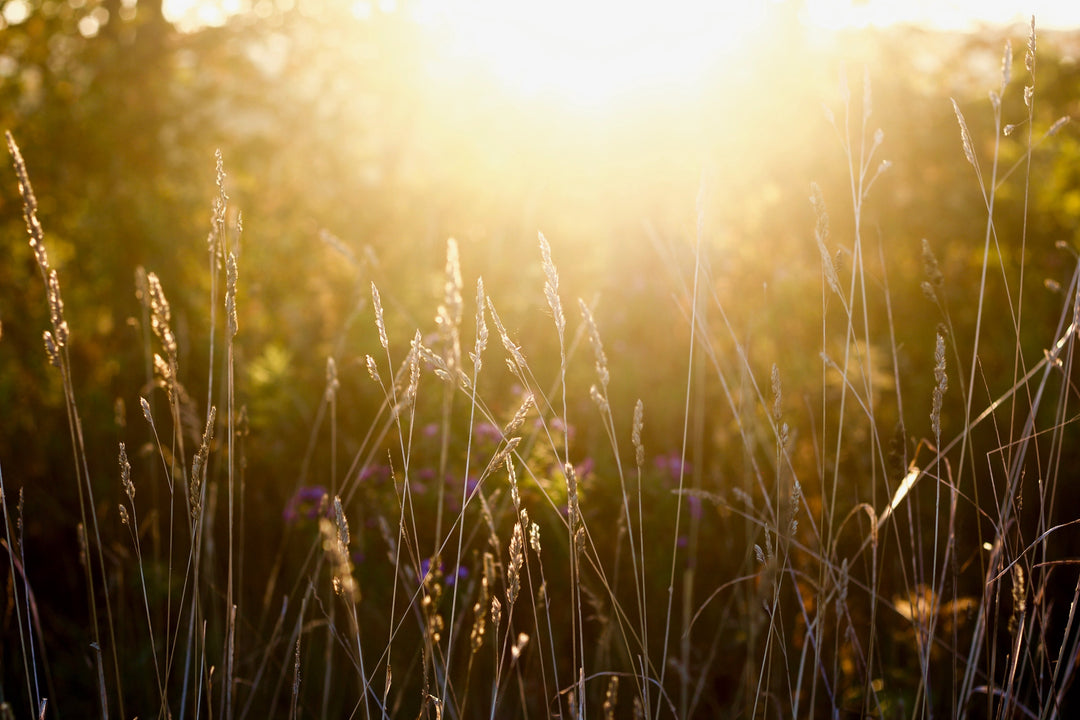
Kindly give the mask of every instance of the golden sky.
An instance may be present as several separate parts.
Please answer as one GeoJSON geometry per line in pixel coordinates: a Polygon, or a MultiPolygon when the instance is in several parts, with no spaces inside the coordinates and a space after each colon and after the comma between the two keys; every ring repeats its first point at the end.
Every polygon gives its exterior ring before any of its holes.
{"type": "MultiPolygon", "coordinates": [[[[620,0],[546,0],[542,2],[518,2],[511,0],[412,0],[399,6],[397,0],[355,0],[352,13],[360,20],[381,13],[406,13],[437,36],[452,62],[481,64],[513,92],[562,96],[578,104],[603,104],[612,97],[643,88],[693,86],[700,75],[716,65],[734,59],[768,32],[778,16],[795,17],[807,33],[905,23],[944,30],[973,30],[984,24],[1026,24],[1033,13],[1040,28],[1080,28],[1080,3],[1075,0],[1026,2],[1005,0],[761,0],[736,4],[704,0],[669,0],[663,3],[620,0]]],[[[269,12],[271,0],[166,0],[166,15],[186,28],[219,24],[238,12],[269,12]]],[[[293,0],[277,0],[278,7],[293,0]]]]}

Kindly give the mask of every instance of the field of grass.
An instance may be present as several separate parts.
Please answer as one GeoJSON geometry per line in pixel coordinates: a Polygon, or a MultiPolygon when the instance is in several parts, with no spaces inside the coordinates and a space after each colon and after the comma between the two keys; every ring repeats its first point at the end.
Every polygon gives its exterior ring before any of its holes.
{"type": "MultiPolygon", "coordinates": [[[[828,117],[851,195],[827,201],[816,184],[806,190],[813,219],[805,234],[821,262],[790,323],[748,323],[759,299],[728,295],[708,236],[707,173],[688,242],[661,247],[673,312],[638,335],[608,336],[601,318],[630,299],[584,287],[568,291],[559,275],[566,265],[544,235],[515,292],[538,300],[525,320],[500,309],[522,301],[462,280],[470,262],[453,239],[446,243],[441,302],[414,328],[394,289],[371,280],[368,266],[345,241],[323,233],[328,256],[356,277],[357,302],[325,358],[325,383],[312,424],[289,437],[265,437],[267,397],[288,403],[289,389],[273,386],[288,358],[243,346],[245,285],[259,282],[240,251],[243,232],[221,153],[206,250],[207,295],[198,330],[179,326],[153,268],[135,274],[141,361],[119,371],[138,395],[138,409],[118,401],[115,418],[83,417],[87,353],[72,353],[82,329],[68,326],[61,289],[80,282],[77,262],[58,275],[17,136],[6,135],[49,318],[39,362],[50,365],[67,414],[66,455],[49,458],[51,493],[77,509],[77,517],[25,502],[21,479],[2,474],[4,585],[0,717],[243,718],[706,717],[1069,718],[1080,706],[1074,683],[1080,654],[1076,391],[1072,373],[1080,327],[1080,264],[1072,237],[1046,248],[1026,246],[1034,149],[1068,129],[1068,118],[1044,127],[1035,122],[1035,25],[1017,78],[1009,47],[978,137],[954,101],[956,155],[985,206],[973,262],[939,262],[935,241],[921,240],[922,287],[893,287],[882,231],[865,223],[864,208],[890,171],[887,139],[876,129],[869,77],[843,89],[828,117]],[[85,427],[114,421],[119,442],[109,449],[87,445],[85,427]],[[1056,257],[1061,278],[1036,277],[1026,265],[1029,257],[1056,257]],[[206,336],[205,358],[183,355],[178,334],[206,336]],[[1000,140],[1026,135],[1025,152],[1015,161],[1000,157],[1000,140]],[[1007,128],[1001,104],[1022,97],[1028,117],[1007,128]],[[1020,212],[1018,226],[1000,221],[995,205],[1003,193],[1020,212]],[[254,457],[264,451],[285,459],[277,477],[254,457]],[[367,347],[346,343],[346,329],[363,325],[367,347]]],[[[421,283],[444,262],[417,257],[393,276],[421,283]]],[[[36,414],[15,401],[4,412],[36,414]]]]}

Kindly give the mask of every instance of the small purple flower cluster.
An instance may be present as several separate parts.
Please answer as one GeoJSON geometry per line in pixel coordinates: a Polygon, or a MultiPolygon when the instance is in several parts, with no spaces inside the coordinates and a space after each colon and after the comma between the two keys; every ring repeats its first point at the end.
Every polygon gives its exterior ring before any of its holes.
{"type": "MultiPolygon", "coordinates": [[[[573,425],[567,426],[560,417],[555,417],[546,422],[546,427],[550,432],[564,434],[568,440],[573,440],[576,434],[576,430],[573,425]]],[[[545,421],[537,417],[533,422],[533,425],[536,430],[542,430],[545,426],[545,421]]]]}
{"type": "Polygon", "coordinates": [[[474,430],[474,434],[478,441],[494,444],[500,443],[503,438],[502,430],[494,424],[487,422],[480,422],[475,425],[474,430]]]}
{"type": "Polygon", "coordinates": [[[591,457],[587,457],[575,466],[575,473],[579,482],[592,474],[595,468],[595,460],[591,457]]]}
{"type": "Polygon", "coordinates": [[[357,480],[361,482],[370,481],[380,482],[391,478],[391,468],[386,465],[378,465],[370,464],[363,467],[357,476],[357,480]]]}
{"type": "Polygon", "coordinates": [[[686,497],[689,512],[692,518],[699,521],[703,516],[703,508],[701,496],[694,494],[688,494],[686,497]]]}
{"type": "Polygon", "coordinates": [[[676,481],[682,476],[691,473],[693,468],[691,462],[684,462],[680,453],[673,451],[666,454],[658,456],[654,459],[654,464],[657,469],[662,472],[666,472],[671,480],[676,481]]]}
{"type": "Polygon", "coordinates": [[[318,516],[321,507],[329,508],[329,502],[324,504],[324,500],[327,496],[326,488],[321,486],[306,486],[299,488],[288,500],[282,513],[285,524],[293,524],[302,519],[315,520],[318,516]]]}
{"type": "MultiPolygon", "coordinates": [[[[438,566],[438,571],[444,574],[443,581],[444,585],[448,587],[452,587],[458,579],[466,579],[469,575],[468,569],[460,565],[456,573],[447,575],[445,573],[445,567],[441,560],[438,566]]],[[[430,558],[421,559],[418,581],[422,584],[431,570],[431,562],[430,558]]]]}

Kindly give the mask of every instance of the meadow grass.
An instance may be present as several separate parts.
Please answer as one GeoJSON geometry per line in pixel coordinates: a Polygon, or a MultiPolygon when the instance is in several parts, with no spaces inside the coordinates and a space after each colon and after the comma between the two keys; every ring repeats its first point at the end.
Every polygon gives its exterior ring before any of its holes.
{"type": "MultiPolygon", "coordinates": [[[[856,98],[844,87],[833,125],[849,176],[853,234],[833,239],[822,192],[810,190],[820,262],[820,356],[758,360],[729,314],[703,245],[708,210],[699,199],[697,235],[672,284],[685,309],[684,325],[669,339],[685,353],[685,375],[653,378],[684,408],[680,427],[649,428],[649,407],[614,400],[620,359],[609,360],[595,304],[579,300],[569,318],[553,247],[538,235],[543,287],[557,358],[530,357],[530,338],[514,338],[481,280],[465,288],[457,243],[449,241],[436,325],[400,338],[376,283],[363,307],[378,342],[358,351],[340,344],[326,363],[326,386],[298,468],[259,482],[296,483],[274,547],[266,547],[245,469],[247,428],[236,349],[243,336],[241,222],[231,220],[222,156],[208,242],[209,283],[205,404],[187,394],[166,290],[152,271],[137,274],[146,362],[140,408],[156,461],[137,471],[121,441],[115,479],[92,478],[73,379],[60,279],[50,266],[30,176],[13,137],[7,137],[52,321],[43,336],[47,359],[61,375],[80,518],[76,533],[89,622],[80,654],[88,658],[97,707],[63,692],[70,679],[52,675],[44,648],[52,618],[39,616],[27,551],[21,490],[14,498],[2,475],[8,606],[14,616],[21,667],[4,669],[4,715],[48,717],[91,711],[106,717],[591,717],[1067,717],[1080,646],[1074,611],[1080,587],[1055,541],[1079,520],[1058,502],[1069,476],[1073,348],[1080,324],[1080,274],[1074,268],[1040,356],[1023,354],[1024,299],[1032,279],[1006,270],[998,233],[1025,248],[1026,229],[995,224],[995,197],[1004,178],[1020,178],[1025,199],[1033,181],[1035,24],[1026,53],[1027,154],[1018,168],[1000,168],[1001,97],[1011,90],[1011,49],[1006,48],[1000,87],[991,95],[995,141],[984,158],[955,102],[961,147],[986,207],[978,296],[962,299],[976,310],[972,329],[953,323],[948,285],[929,242],[923,240],[924,292],[940,315],[922,350],[933,366],[930,398],[907,398],[884,248],[865,241],[863,207],[887,164],[882,133],[873,129],[869,76],[856,98]],[[341,438],[342,384],[365,372],[376,402],[364,437],[341,438]],[[1005,323],[1016,340],[1010,377],[986,377],[982,371],[984,322],[1005,323]],[[704,478],[707,415],[723,415],[730,471],[719,488],[704,478]],[[821,368],[818,389],[790,388],[784,373],[794,362],[821,368]],[[589,404],[573,396],[570,368],[592,364],[589,404]],[[115,541],[128,543],[135,586],[118,581],[115,541]],[[659,435],[678,451],[662,457],[644,444],[659,435]],[[577,435],[587,425],[602,442],[587,446],[577,435]]],[[[328,237],[349,261],[348,246],[328,237]]]]}

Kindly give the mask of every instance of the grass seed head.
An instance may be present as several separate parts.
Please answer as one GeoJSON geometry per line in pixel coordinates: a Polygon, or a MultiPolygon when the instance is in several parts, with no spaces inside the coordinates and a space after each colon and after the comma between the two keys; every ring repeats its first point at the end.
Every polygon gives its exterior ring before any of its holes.
{"type": "Polygon", "coordinates": [[[643,403],[639,397],[635,405],[632,428],[632,440],[635,450],[635,462],[640,472],[644,463],[644,447],[642,441],[641,435],[643,428],[643,403]]]}
{"type": "Polygon", "coordinates": [[[477,279],[476,312],[476,339],[473,353],[470,356],[476,372],[479,373],[482,365],[482,355],[487,345],[489,337],[488,328],[486,318],[486,306],[484,289],[482,277],[477,279]]]}
{"type": "Polygon", "coordinates": [[[486,626],[487,616],[485,609],[489,602],[489,585],[487,576],[486,575],[481,578],[479,594],[476,601],[473,606],[474,619],[470,635],[470,644],[472,652],[475,653],[482,647],[486,631],[486,626]]]}
{"type": "Polygon", "coordinates": [[[325,396],[328,402],[334,402],[337,392],[340,387],[340,383],[338,377],[336,363],[333,357],[327,357],[326,368],[326,381],[325,396]]]}
{"type": "Polygon", "coordinates": [[[541,553],[540,532],[540,526],[534,522],[529,525],[529,546],[538,557],[541,553]]]}
{"type": "Polygon", "coordinates": [[[236,335],[238,331],[238,326],[236,304],[236,298],[238,275],[238,270],[236,257],[233,252],[229,252],[227,257],[226,266],[226,309],[228,328],[228,336],[230,339],[236,335]]]}
{"type": "Polygon", "coordinates": [[[64,306],[61,295],[57,272],[53,268],[48,274],[48,289],[47,293],[50,310],[51,322],[55,339],[59,348],[66,347],[68,338],[68,326],[64,318],[64,306]]]}
{"type": "Polygon", "coordinates": [[[44,275],[49,269],[49,263],[44,244],[44,236],[42,227],[37,217],[38,204],[28,174],[25,162],[11,132],[7,130],[5,134],[9,151],[11,155],[18,180],[19,191],[23,201],[23,208],[24,218],[29,237],[29,244],[34,252],[39,268],[44,275]]]}
{"type": "Polygon", "coordinates": [[[57,368],[61,368],[61,357],[60,350],[51,331],[47,330],[43,332],[43,338],[46,354],[50,364],[57,368]]]}
{"type": "Polygon", "coordinates": [[[798,528],[798,522],[797,518],[799,509],[802,499],[802,490],[801,485],[797,479],[793,483],[790,504],[789,529],[788,530],[790,535],[794,536],[798,528]]]}
{"type": "Polygon", "coordinates": [[[599,410],[606,415],[610,412],[610,407],[607,398],[599,388],[594,384],[590,386],[590,397],[599,410]]]}
{"type": "Polygon", "coordinates": [[[384,313],[380,294],[373,280],[371,283],[371,289],[376,322],[380,343],[384,350],[388,350],[388,342],[386,329],[384,319],[384,313]]]}
{"type": "Polygon", "coordinates": [[[409,383],[406,389],[403,401],[404,405],[410,405],[415,401],[418,390],[420,375],[420,360],[424,350],[421,333],[419,329],[417,329],[412,340],[409,358],[409,383]]]}
{"type": "Polygon", "coordinates": [[[121,485],[130,501],[134,503],[135,492],[135,488],[131,478],[131,466],[127,456],[125,444],[122,442],[119,443],[119,462],[121,474],[121,485]]]}
{"type": "Polygon", "coordinates": [[[350,541],[348,525],[340,498],[335,496],[333,503],[334,511],[334,522],[320,512],[319,525],[323,548],[329,562],[332,574],[332,586],[336,594],[352,603],[359,602],[359,589],[352,572],[352,563],[349,555],[348,546],[350,541]]]}
{"type": "Polygon", "coordinates": [[[511,340],[496,311],[489,296],[487,299],[487,306],[490,312],[492,320],[500,337],[500,339],[507,353],[507,365],[510,371],[515,374],[523,371],[527,365],[519,347],[511,340]]]}
{"type": "Polygon", "coordinates": [[[520,496],[517,479],[516,472],[512,461],[506,461],[505,465],[507,469],[510,488],[511,498],[513,504],[516,510],[520,510],[523,512],[520,507],[520,496]]]}
{"type": "Polygon", "coordinates": [[[482,474],[482,477],[486,477],[497,470],[504,464],[512,453],[516,450],[522,439],[519,435],[509,439],[494,455],[482,474]]]}
{"type": "Polygon", "coordinates": [[[524,561],[524,541],[521,523],[515,523],[509,549],[509,563],[507,569],[507,600],[510,607],[514,605],[520,591],[520,574],[524,561]]]}
{"type": "Polygon", "coordinates": [[[952,98],[951,102],[960,128],[963,148],[965,159],[974,167],[978,167],[971,135],[963,115],[956,100],[952,98]]]}
{"type": "Polygon", "coordinates": [[[596,368],[600,383],[600,388],[605,397],[609,379],[608,363],[597,325],[591,311],[582,299],[579,299],[579,306],[587,328],[596,359],[596,368]]]}
{"type": "Polygon", "coordinates": [[[151,328],[160,341],[167,354],[171,356],[177,355],[177,343],[171,327],[171,309],[158,277],[154,272],[147,274],[146,280],[149,299],[151,328]]]}
{"type": "Polygon", "coordinates": [[[816,217],[815,238],[821,258],[823,272],[827,283],[832,291],[837,295],[841,295],[839,280],[834,262],[827,248],[827,243],[829,236],[829,220],[822,192],[817,183],[811,183],[811,192],[810,201],[816,217]]]}
{"type": "Polygon", "coordinates": [[[527,418],[530,411],[535,404],[535,398],[531,392],[526,392],[520,406],[511,420],[503,429],[502,433],[504,437],[508,437],[518,431],[527,418]]]}
{"type": "Polygon", "coordinates": [[[568,520],[571,533],[575,533],[577,526],[579,510],[579,506],[578,489],[576,475],[573,465],[567,461],[564,466],[564,472],[567,488],[568,510],[568,520]]]}
{"type": "Polygon", "coordinates": [[[378,372],[376,360],[369,354],[365,356],[366,366],[370,376],[375,383],[381,385],[381,378],[378,372]]]}
{"type": "Polygon", "coordinates": [[[935,437],[940,437],[940,423],[943,398],[948,386],[945,358],[945,343],[943,335],[939,332],[936,336],[935,351],[934,355],[935,361],[934,375],[935,379],[935,386],[932,393],[932,406],[931,417],[932,427],[935,437]]]}
{"type": "Polygon", "coordinates": [[[494,554],[487,550],[483,555],[482,564],[483,577],[486,587],[490,587],[494,585],[497,577],[494,554]]]}
{"type": "Polygon", "coordinates": [[[1025,54],[1025,67],[1029,74],[1034,74],[1036,51],[1036,35],[1035,18],[1032,14],[1030,21],[1030,29],[1026,53],[1025,54]]]}
{"type": "Polygon", "coordinates": [[[562,343],[565,330],[565,318],[559,294],[559,280],[557,270],[552,260],[550,246],[543,233],[538,233],[539,243],[541,252],[543,269],[546,278],[544,287],[546,299],[553,315],[560,341],[562,343]]]}
{"type": "Polygon", "coordinates": [[[208,415],[201,443],[193,462],[189,491],[189,500],[192,519],[197,520],[201,512],[201,492],[202,480],[214,434],[216,418],[216,406],[211,406],[208,415]]]}
{"type": "Polygon", "coordinates": [[[170,389],[174,378],[173,370],[169,363],[158,353],[154,353],[153,358],[153,364],[155,372],[161,385],[170,389]]]}
{"type": "Polygon", "coordinates": [[[773,407],[772,409],[774,420],[779,421],[782,416],[782,391],[780,375],[778,367],[774,362],[771,372],[771,382],[773,397],[773,407]]]}
{"type": "Polygon", "coordinates": [[[927,281],[931,284],[933,288],[940,288],[944,286],[944,277],[942,273],[938,262],[929,244],[928,240],[924,238],[921,243],[922,251],[923,270],[927,281]]]}
{"type": "Polygon", "coordinates": [[[1016,632],[1019,619],[1026,609],[1026,595],[1027,591],[1023,567],[1018,563],[1012,566],[1011,578],[1012,582],[1011,586],[1012,606],[1008,623],[1008,628],[1010,635],[1016,632]]]}
{"type": "Polygon", "coordinates": [[[348,523],[343,507],[340,496],[335,496],[333,502],[334,514],[338,537],[338,541],[343,548],[347,548],[350,543],[350,535],[348,523]]]}
{"type": "Polygon", "coordinates": [[[1003,95],[1006,87],[1009,83],[1011,79],[1011,68],[1013,61],[1013,53],[1010,40],[1006,39],[1003,52],[1001,73],[1002,77],[1001,84],[1001,94],[1003,95]]]}
{"type": "Polygon", "coordinates": [[[217,253],[219,258],[224,245],[225,220],[229,198],[225,189],[226,174],[224,170],[223,156],[221,150],[217,149],[215,153],[215,163],[216,185],[219,193],[212,203],[211,231],[207,241],[212,252],[217,253]]]}

